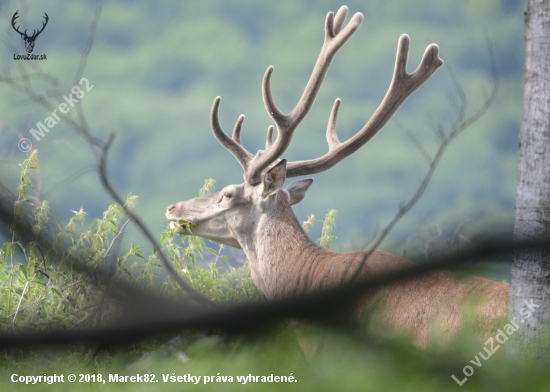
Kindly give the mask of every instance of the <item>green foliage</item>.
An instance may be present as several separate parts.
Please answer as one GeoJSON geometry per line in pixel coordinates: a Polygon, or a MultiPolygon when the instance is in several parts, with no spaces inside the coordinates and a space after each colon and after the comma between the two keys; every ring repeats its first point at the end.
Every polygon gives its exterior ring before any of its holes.
{"type": "MultiPolygon", "coordinates": [[[[161,276],[160,261],[155,252],[145,260],[139,246],[132,243],[122,256],[114,255],[117,241],[122,241],[123,230],[128,222],[120,205],[111,204],[100,218],[93,219],[86,229],[86,213],[82,208],[74,212],[65,226],[50,215],[47,201],[38,201],[36,196],[30,197],[28,191],[34,189],[32,175],[38,164],[38,153],[36,149],[21,165],[21,179],[14,208],[16,222],[31,225],[35,240],[25,243],[20,240],[20,235],[12,229],[12,241],[3,244],[0,250],[0,329],[8,330],[22,327],[45,328],[67,328],[89,325],[95,325],[105,319],[112,308],[111,304],[105,305],[104,288],[91,283],[89,277],[71,268],[72,260],[78,259],[92,270],[110,271],[116,277],[144,285],[167,295],[180,295],[180,289],[171,277],[161,276]],[[53,240],[54,244],[46,249],[41,239],[53,240]]],[[[177,237],[167,228],[161,235],[162,247],[180,274],[196,289],[213,300],[221,302],[258,299],[262,297],[251,280],[250,271],[246,263],[237,268],[233,267],[226,256],[222,254],[223,246],[216,250],[205,245],[204,241],[197,237],[177,237]],[[205,251],[214,259],[210,262],[204,261],[205,251]]],[[[203,195],[213,191],[215,180],[206,181],[198,195],[203,195]]],[[[126,207],[132,209],[138,204],[138,197],[130,195],[126,201],[126,207]]]]}
{"type": "Polygon", "coordinates": [[[195,196],[198,197],[204,196],[210,194],[214,191],[215,187],[216,181],[210,178],[210,179],[205,180],[205,182],[203,186],[199,191],[199,193],[195,196]]]}
{"type": "Polygon", "coordinates": [[[330,210],[326,215],[323,221],[322,236],[316,240],[321,247],[330,248],[332,240],[336,238],[336,237],[332,235],[332,231],[335,225],[335,221],[337,214],[337,210],[330,210]]]}
{"type": "MultiPolygon", "coordinates": [[[[322,220],[323,224],[322,228],[321,235],[316,241],[320,246],[330,249],[332,240],[338,238],[334,236],[333,237],[332,233],[335,223],[336,217],[338,212],[335,210],[329,210],[325,216],[324,220],[322,220]]],[[[310,215],[307,220],[303,222],[302,227],[306,233],[309,233],[313,227],[316,220],[315,215],[310,215]]]]}

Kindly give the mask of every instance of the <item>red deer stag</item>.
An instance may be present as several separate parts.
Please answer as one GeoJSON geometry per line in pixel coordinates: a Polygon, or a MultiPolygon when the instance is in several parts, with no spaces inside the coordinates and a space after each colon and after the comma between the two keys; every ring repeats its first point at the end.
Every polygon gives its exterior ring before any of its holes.
{"type": "MultiPolygon", "coordinates": [[[[314,243],[303,230],[293,212],[291,206],[301,202],[313,179],[299,179],[282,188],[285,178],[322,172],[330,168],[368,142],[388,121],[404,101],[432,75],[443,62],[438,56],[438,46],[434,44],[428,46],[418,68],[410,75],[406,71],[410,37],[402,35],[399,40],[393,78],[388,91],[381,104],[372,117],[358,133],[345,142],[339,142],[335,128],[340,99],[336,100],[331,113],[326,136],[330,150],[322,157],[306,161],[290,162],[280,158],[288,147],[296,128],[311,108],[332,60],[336,53],[361,25],[363,18],[362,13],[356,13],[347,25],[342,29],[348,10],[344,5],[336,14],[328,13],[325,24],[325,37],[319,57],[303,94],[295,108],[287,116],[279,110],[273,100],[270,83],[273,66],[267,69],[262,84],[265,107],[277,127],[277,139],[272,143],[273,126],[268,128],[266,148],[253,155],[241,145],[240,131],[245,116],[239,116],[231,138],[222,129],[217,118],[221,97],[215,98],[211,112],[211,128],[218,141],[231,152],[244,169],[244,183],[226,186],[222,191],[169,206],[166,215],[177,233],[197,236],[243,249],[250,263],[252,278],[258,288],[270,299],[294,295],[337,285],[351,279],[357,271],[359,277],[368,277],[402,267],[410,266],[412,262],[383,251],[377,250],[362,264],[366,250],[338,253],[323,248],[314,243]]],[[[382,321],[389,326],[412,334],[417,345],[424,347],[437,331],[443,331],[446,336],[455,336],[460,323],[462,305],[470,295],[478,296],[476,323],[485,331],[492,330],[496,321],[506,316],[509,285],[475,277],[457,282],[449,272],[439,271],[388,287],[382,301],[385,311],[382,321]]],[[[373,293],[368,293],[356,311],[362,310],[373,293]]]]}

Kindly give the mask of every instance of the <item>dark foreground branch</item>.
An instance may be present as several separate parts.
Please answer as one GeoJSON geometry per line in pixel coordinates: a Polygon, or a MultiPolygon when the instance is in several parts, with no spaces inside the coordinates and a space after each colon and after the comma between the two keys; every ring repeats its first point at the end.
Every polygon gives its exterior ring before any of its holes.
{"type": "MultiPolygon", "coordinates": [[[[290,319],[298,319],[347,331],[353,331],[356,325],[347,315],[356,302],[366,291],[375,289],[436,270],[445,269],[455,270],[496,257],[506,256],[517,250],[550,250],[550,245],[546,242],[525,242],[513,244],[509,242],[486,242],[451,256],[428,263],[418,264],[408,268],[363,280],[359,280],[333,288],[307,294],[266,302],[230,305],[214,308],[203,306],[186,298],[179,300],[161,296],[111,277],[111,290],[108,295],[120,305],[118,316],[113,322],[101,327],[88,329],[66,331],[42,332],[21,331],[16,333],[0,333],[0,348],[31,347],[50,345],[70,345],[76,343],[87,343],[105,347],[130,343],[165,334],[180,332],[184,330],[217,331],[223,334],[252,335],[258,333],[275,322],[290,319]]],[[[71,267],[94,275],[94,280],[101,281],[106,278],[97,271],[90,271],[80,260],[74,259],[71,267]]],[[[2,209],[0,218],[5,219],[10,212],[2,209]]]]}

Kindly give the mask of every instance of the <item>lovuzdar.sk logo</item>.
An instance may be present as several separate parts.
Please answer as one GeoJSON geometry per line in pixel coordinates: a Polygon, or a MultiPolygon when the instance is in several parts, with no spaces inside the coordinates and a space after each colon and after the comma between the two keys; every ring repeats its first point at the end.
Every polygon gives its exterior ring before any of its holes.
{"type": "Polygon", "coordinates": [[[24,32],[21,32],[16,24],[19,17],[18,12],[20,11],[16,11],[12,18],[11,22],[12,28],[19,34],[20,34],[25,43],[25,46],[27,53],[26,55],[20,55],[14,54],[14,60],[45,60],[47,59],[45,54],[39,55],[33,55],[32,53],[34,49],[35,41],[45,28],[48,23],[49,19],[47,13],[44,13],[42,26],[39,30],[33,29],[33,34],[29,36],[26,28],[24,32]]]}

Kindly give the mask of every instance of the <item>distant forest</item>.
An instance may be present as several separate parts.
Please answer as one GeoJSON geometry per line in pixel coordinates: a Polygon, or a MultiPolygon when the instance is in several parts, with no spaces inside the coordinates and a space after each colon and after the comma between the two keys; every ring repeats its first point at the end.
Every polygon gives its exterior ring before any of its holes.
{"type": "MultiPolygon", "coordinates": [[[[438,142],[437,129],[450,129],[455,121],[460,94],[453,82],[454,74],[467,101],[467,115],[478,109],[491,92],[491,50],[495,56],[499,86],[497,99],[483,117],[463,132],[449,147],[424,196],[381,246],[395,254],[425,252],[429,238],[447,239],[458,231],[464,238],[512,234],[516,178],[517,142],[521,113],[524,48],[524,2],[497,0],[444,2],[437,0],[414,1],[347,1],[351,13],[364,13],[363,25],[337,55],[313,109],[300,126],[285,157],[291,161],[319,157],[327,151],[325,129],[334,99],[343,99],[337,128],[341,141],[349,138],[364,125],[381,101],[389,85],[399,36],[405,32],[411,39],[409,73],[415,69],[428,43],[438,43],[444,66],[406,102],[381,133],[359,151],[329,171],[314,176],[315,181],[304,200],[294,209],[302,221],[313,213],[320,221],[330,208],[338,211],[333,249],[344,250],[364,247],[412,195],[428,169],[424,154],[434,154],[438,142]]],[[[271,122],[263,106],[260,82],[269,64],[275,67],[272,79],[274,96],[281,110],[290,111],[299,98],[315,62],[323,39],[325,14],[341,5],[332,1],[252,1],[151,2],[106,0],[83,75],[93,87],[80,101],[94,136],[104,140],[112,129],[117,134],[109,159],[109,173],[120,194],[140,197],[136,211],[158,236],[166,224],[164,214],[167,205],[195,196],[206,178],[216,179],[218,188],[242,181],[242,168],[214,138],[208,123],[213,98],[221,95],[220,120],[226,132],[230,133],[239,114],[246,114],[241,138],[248,151],[263,149],[266,131],[271,122]]],[[[100,215],[112,201],[101,186],[93,168],[94,158],[84,139],[60,122],[37,142],[28,132],[50,114],[23,94],[2,83],[0,87],[0,173],[3,186],[15,192],[20,164],[27,156],[16,147],[20,138],[28,137],[39,152],[41,197],[48,200],[52,213],[62,222],[83,206],[90,220],[100,215]]],[[[94,14],[94,1],[69,2],[49,0],[29,3],[25,9],[16,2],[0,3],[1,67],[13,76],[35,67],[59,79],[67,92],[77,83],[74,79],[94,14]],[[47,54],[47,60],[24,64],[13,59],[15,53],[24,53],[23,40],[9,25],[15,11],[20,10],[22,28],[37,28],[45,11],[50,21],[35,43],[34,54],[47,54]]],[[[35,92],[49,94],[46,83],[33,79],[35,92]]],[[[125,238],[138,244],[145,241],[131,228],[125,238]]],[[[315,224],[310,235],[320,236],[321,223],[315,224]]]]}

